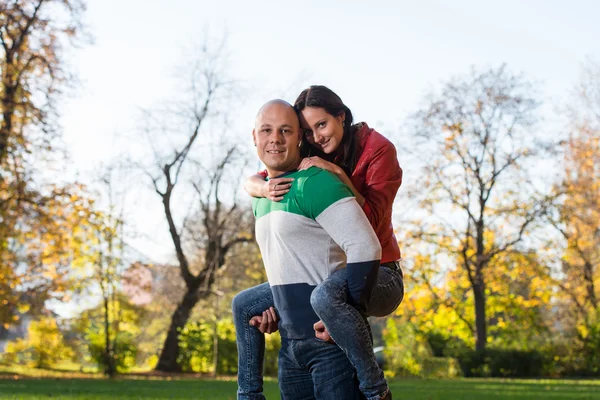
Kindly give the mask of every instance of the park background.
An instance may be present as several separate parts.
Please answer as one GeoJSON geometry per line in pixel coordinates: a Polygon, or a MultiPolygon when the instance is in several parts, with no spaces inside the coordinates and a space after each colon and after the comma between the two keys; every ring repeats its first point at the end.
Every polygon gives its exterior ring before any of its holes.
{"type": "MultiPolygon", "coordinates": [[[[254,235],[249,199],[241,187],[245,178],[261,168],[250,139],[256,110],[268,99],[278,97],[291,101],[310,84],[324,84],[339,94],[358,120],[365,121],[394,142],[405,176],[394,206],[394,227],[402,251],[407,296],[393,316],[371,320],[377,346],[384,346],[386,376],[427,391],[412,380],[461,378],[592,378],[600,376],[600,133],[600,6],[594,1],[419,2],[305,2],[297,3],[222,1],[0,0],[0,374],[15,381],[29,377],[73,378],[191,376],[196,394],[236,374],[237,356],[230,306],[235,293],[266,280],[254,235]]],[[[275,376],[279,335],[268,336],[266,374],[275,376]]],[[[597,388],[597,381],[558,381],[573,386],[582,399],[597,388]]],[[[34,387],[0,381],[0,396],[34,387]]],[[[219,392],[233,399],[236,385],[230,380],[219,392]]],[[[63,391],[38,380],[40,393],[63,391]]],[[[482,390],[503,391],[491,379],[482,390]]]]}

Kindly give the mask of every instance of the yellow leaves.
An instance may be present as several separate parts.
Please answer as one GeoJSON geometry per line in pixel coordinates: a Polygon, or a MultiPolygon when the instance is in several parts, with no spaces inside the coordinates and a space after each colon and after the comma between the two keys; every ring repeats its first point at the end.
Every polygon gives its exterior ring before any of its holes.
{"type": "MultiPolygon", "coordinates": [[[[51,280],[56,278],[58,274],[57,275],[57,270],[56,266],[48,263],[45,269],[42,273],[42,276],[46,278],[51,280]]],[[[51,259],[54,258],[53,256],[51,259]]]]}
{"type": "Polygon", "coordinates": [[[73,268],[90,266],[92,262],[90,255],[95,248],[97,240],[90,216],[95,212],[91,207],[93,202],[85,187],[77,184],[62,186],[57,185],[40,188],[30,205],[30,215],[21,219],[12,234],[19,251],[10,258],[11,254],[3,251],[3,262],[0,268],[0,304],[6,302],[4,306],[12,303],[13,307],[0,307],[0,323],[13,324],[12,314],[31,312],[30,306],[19,303],[20,291],[26,288],[41,301],[26,301],[32,304],[43,304],[43,300],[51,297],[62,299],[66,291],[72,289],[73,268]]]}
{"type": "Polygon", "coordinates": [[[582,338],[584,339],[588,337],[590,333],[590,329],[584,324],[582,324],[577,327],[577,330],[582,338]]]}
{"type": "Polygon", "coordinates": [[[18,312],[22,314],[24,314],[28,312],[31,308],[30,304],[19,304],[17,308],[18,312]]]}
{"type": "Polygon", "coordinates": [[[242,231],[237,233],[240,238],[248,239],[246,240],[250,240],[254,237],[253,236],[251,232],[243,231],[242,231]]]}
{"type": "MultiPolygon", "coordinates": [[[[565,173],[563,181],[556,191],[566,193],[558,208],[566,246],[562,259],[565,284],[573,287],[569,296],[574,296],[581,305],[589,301],[589,294],[585,289],[593,280],[594,274],[600,274],[598,263],[591,260],[598,260],[600,256],[600,238],[597,234],[600,215],[600,166],[600,130],[590,128],[585,125],[574,124],[574,128],[565,147],[565,173]]],[[[565,293],[568,302],[573,302],[565,293]]]]}
{"type": "Polygon", "coordinates": [[[41,320],[32,322],[29,327],[26,339],[19,339],[13,342],[9,342],[6,348],[6,353],[11,354],[28,352],[32,355],[33,366],[45,368],[49,367],[57,361],[71,357],[72,352],[63,342],[63,337],[54,319],[50,318],[42,318],[41,320]]]}

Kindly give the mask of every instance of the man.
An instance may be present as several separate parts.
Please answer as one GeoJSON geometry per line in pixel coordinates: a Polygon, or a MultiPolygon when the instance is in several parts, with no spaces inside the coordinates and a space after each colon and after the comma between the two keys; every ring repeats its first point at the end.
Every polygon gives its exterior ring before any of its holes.
{"type": "MultiPolygon", "coordinates": [[[[354,298],[367,302],[377,275],[381,250],[379,242],[366,217],[347,186],[331,173],[314,167],[303,171],[296,170],[300,163],[301,134],[298,117],[292,106],[281,100],[274,100],[265,104],[258,113],[253,136],[259,158],[266,166],[269,179],[285,176],[294,179],[290,190],[279,203],[263,198],[254,198],[253,211],[256,218],[256,236],[262,255],[275,304],[280,320],[278,324],[282,340],[282,347],[279,356],[279,384],[283,399],[362,399],[354,370],[345,354],[338,346],[315,338],[314,326],[319,320],[311,305],[311,295],[316,286],[339,268],[348,268],[348,286],[354,298]]],[[[272,312],[265,315],[268,320],[274,319],[272,312]]]]}

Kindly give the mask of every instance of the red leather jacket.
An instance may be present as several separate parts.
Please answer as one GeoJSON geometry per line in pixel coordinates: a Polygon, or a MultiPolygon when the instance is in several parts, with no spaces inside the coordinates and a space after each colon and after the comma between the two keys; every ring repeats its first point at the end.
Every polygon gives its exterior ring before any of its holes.
{"type": "Polygon", "coordinates": [[[398,161],[395,147],[389,140],[363,122],[362,127],[356,132],[360,155],[356,166],[350,178],[355,187],[365,198],[363,209],[375,232],[380,241],[382,249],[382,258],[380,262],[384,263],[399,260],[401,255],[397,240],[394,234],[392,223],[392,208],[397,192],[401,185],[403,173],[398,161]]]}
{"type": "MultiPolygon", "coordinates": [[[[398,190],[401,185],[403,172],[398,162],[395,146],[385,137],[371,128],[365,123],[360,123],[360,129],[355,133],[360,156],[350,179],[355,187],[365,199],[363,210],[374,229],[382,248],[382,256],[381,263],[392,262],[400,259],[401,255],[396,237],[393,232],[392,219],[392,207],[398,190]]],[[[266,179],[267,175],[266,170],[259,173],[266,179]]],[[[335,163],[340,164],[336,158],[335,163]]]]}

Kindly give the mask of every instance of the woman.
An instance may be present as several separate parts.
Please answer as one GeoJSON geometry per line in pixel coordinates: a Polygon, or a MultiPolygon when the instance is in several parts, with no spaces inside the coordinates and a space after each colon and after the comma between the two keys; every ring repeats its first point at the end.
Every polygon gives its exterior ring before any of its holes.
{"type": "MultiPolygon", "coordinates": [[[[392,205],[402,179],[402,172],[396,157],[396,151],[392,143],[364,123],[352,125],[353,116],[350,110],[334,92],[323,86],[311,86],[300,94],[295,103],[304,133],[303,143],[304,159],[298,169],[305,169],[315,166],[332,172],[351,189],[374,229],[381,243],[382,256],[378,282],[373,292],[368,310],[358,310],[348,303],[344,270],[337,271],[312,291],[311,302],[314,310],[321,320],[315,325],[316,337],[325,340],[332,339],[346,354],[356,369],[361,391],[369,399],[392,399],[382,371],[376,363],[367,316],[386,316],[397,308],[403,297],[402,272],[399,265],[400,253],[391,223],[392,205]]],[[[237,337],[239,362],[238,383],[238,399],[262,399],[262,367],[264,352],[264,332],[270,333],[276,329],[276,317],[273,307],[273,298],[269,287],[266,283],[241,292],[234,299],[232,305],[237,337]]],[[[252,197],[265,197],[278,202],[289,190],[292,181],[287,178],[272,179],[265,182],[265,175],[257,174],[246,182],[245,189],[252,197]]]]}

